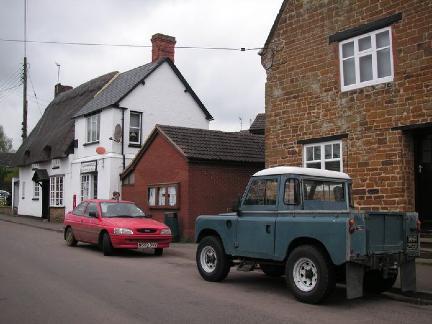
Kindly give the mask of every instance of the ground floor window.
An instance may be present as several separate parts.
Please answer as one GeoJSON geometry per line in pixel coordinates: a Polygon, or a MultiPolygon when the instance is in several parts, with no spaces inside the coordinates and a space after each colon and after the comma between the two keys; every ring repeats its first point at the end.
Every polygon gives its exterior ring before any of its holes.
{"type": "Polygon", "coordinates": [[[304,167],[322,169],[342,172],[343,168],[342,161],[342,141],[334,141],[332,142],[326,142],[314,144],[309,144],[304,146],[304,167]]]}
{"type": "Polygon", "coordinates": [[[64,204],[63,198],[64,196],[64,176],[53,176],[51,177],[50,178],[50,206],[55,207],[62,207],[64,204]]]}
{"type": "Polygon", "coordinates": [[[82,174],[81,177],[81,201],[85,200],[86,199],[97,199],[97,173],[91,173],[87,174],[82,174]]]}
{"type": "Polygon", "coordinates": [[[178,208],[178,184],[164,184],[162,185],[153,185],[149,186],[148,191],[148,203],[150,207],[159,207],[178,208]]]}
{"type": "Polygon", "coordinates": [[[39,199],[40,195],[40,187],[39,183],[33,181],[33,199],[39,199]]]}

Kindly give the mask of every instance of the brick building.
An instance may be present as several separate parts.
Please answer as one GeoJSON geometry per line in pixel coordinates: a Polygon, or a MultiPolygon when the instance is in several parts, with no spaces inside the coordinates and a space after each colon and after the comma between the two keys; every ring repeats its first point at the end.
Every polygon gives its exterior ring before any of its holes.
{"type": "Polygon", "coordinates": [[[195,219],[202,214],[216,214],[230,211],[243,191],[251,175],[264,167],[264,137],[246,132],[225,132],[192,128],[158,125],[153,131],[131,164],[121,175],[123,183],[122,190],[122,199],[134,201],[148,214],[160,221],[164,221],[164,213],[173,212],[177,213],[181,235],[182,239],[193,239],[195,219]]]}
{"type": "Polygon", "coordinates": [[[384,0],[320,1],[284,0],[261,54],[262,64],[267,73],[266,94],[266,166],[287,165],[323,168],[347,172],[352,176],[356,206],[362,209],[385,210],[418,211],[424,225],[432,221],[432,132],[432,1],[417,0],[397,1],[384,0]]]}

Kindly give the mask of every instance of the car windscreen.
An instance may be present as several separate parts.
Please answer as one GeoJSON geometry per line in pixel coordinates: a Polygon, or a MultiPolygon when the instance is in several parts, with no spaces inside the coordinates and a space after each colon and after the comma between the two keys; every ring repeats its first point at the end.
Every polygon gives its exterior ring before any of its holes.
{"type": "Polygon", "coordinates": [[[104,202],[100,203],[102,213],[102,217],[144,217],[145,213],[135,205],[131,203],[104,202]]]}

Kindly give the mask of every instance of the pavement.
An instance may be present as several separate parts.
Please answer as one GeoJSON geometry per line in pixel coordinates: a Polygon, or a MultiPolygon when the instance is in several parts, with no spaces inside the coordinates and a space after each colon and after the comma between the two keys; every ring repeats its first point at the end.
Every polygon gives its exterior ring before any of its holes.
{"type": "MultiPolygon", "coordinates": [[[[416,265],[417,277],[417,293],[403,293],[400,289],[399,279],[397,280],[395,285],[390,291],[383,293],[387,298],[419,305],[432,305],[432,281],[431,277],[432,271],[432,260],[419,258],[416,260],[417,266],[416,265]]],[[[29,216],[13,216],[2,214],[0,214],[0,222],[7,222],[54,232],[63,233],[64,227],[62,223],[51,223],[46,220],[29,216]]],[[[192,244],[180,243],[176,243],[175,245],[190,245],[192,244]]]]}

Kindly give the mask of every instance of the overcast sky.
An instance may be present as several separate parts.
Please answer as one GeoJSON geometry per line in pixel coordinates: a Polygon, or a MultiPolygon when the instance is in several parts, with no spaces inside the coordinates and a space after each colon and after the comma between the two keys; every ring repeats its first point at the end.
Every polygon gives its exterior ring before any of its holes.
{"type": "MultiPolygon", "coordinates": [[[[251,48],[263,46],[281,4],[281,0],[98,0],[28,0],[27,40],[151,45],[150,38],[154,33],[163,33],[176,37],[178,46],[185,46],[251,48]]],[[[240,130],[240,116],[243,120],[243,129],[247,128],[257,113],[264,112],[264,96],[265,74],[256,51],[245,52],[215,51],[192,49],[176,49],[175,63],[215,119],[211,124],[211,129],[240,130]]],[[[57,63],[61,64],[60,83],[74,87],[93,78],[111,71],[123,72],[151,61],[151,49],[40,44],[28,44],[27,51],[30,79],[28,85],[29,110],[28,115],[29,132],[36,124],[48,103],[53,99],[54,86],[57,82],[57,63]]],[[[16,150],[21,143],[22,101],[22,86],[14,87],[19,84],[19,73],[23,60],[23,44],[0,41],[0,122],[7,136],[13,138],[13,145],[16,150]]],[[[0,39],[23,39],[24,9],[24,0],[0,0],[0,39]]]]}

